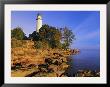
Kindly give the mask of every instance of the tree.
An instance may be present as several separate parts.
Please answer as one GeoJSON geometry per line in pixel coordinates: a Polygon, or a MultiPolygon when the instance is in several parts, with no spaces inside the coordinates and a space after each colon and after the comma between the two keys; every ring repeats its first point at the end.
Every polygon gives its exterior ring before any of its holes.
{"type": "Polygon", "coordinates": [[[45,40],[48,42],[49,46],[49,47],[54,48],[59,48],[61,43],[60,44],[61,36],[61,32],[59,31],[60,30],[55,27],[50,26],[45,24],[45,25],[42,26],[39,32],[40,37],[42,41],[45,40]]]}
{"type": "Polygon", "coordinates": [[[62,32],[62,42],[63,40],[62,47],[64,49],[68,49],[73,40],[75,40],[75,36],[72,31],[73,30],[70,30],[66,27],[65,27],[62,32]]]}
{"type": "Polygon", "coordinates": [[[12,30],[11,31],[11,38],[15,38],[19,40],[21,40],[25,38],[26,37],[24,32],[23,32],[22,28],[18,27],[17,27],[12,30]]]}
{"type": "Polygon", "coordinates": [[[58,28],[50,26],[46,24],[44,25],[40,28],[39,33],[35,31],[31,34],[29,34],[29,39],[33,39],[31,40],[36,41],[36,48],[49,48],[47,47],[54,48],[59,48],[68,49],[73,40],[75,36],[72,31],[67,28],[68,27],[58,29],[58,28]],[[61,42],[62,40],[63,42],[64,43],[61,42]]]}
{"type": "Polygon", "coordinates": [[[24,36],[23,40],[28,40],[28,37],[26,36],[24,36]]]}
{"type": "Polygon", "coordinates": [[[38,34],[35,30],[32,34],[29,34],[29,39],[32,39],[34,41],[39,41],[40,39],[40,37],[39,32],[38,34]]]}

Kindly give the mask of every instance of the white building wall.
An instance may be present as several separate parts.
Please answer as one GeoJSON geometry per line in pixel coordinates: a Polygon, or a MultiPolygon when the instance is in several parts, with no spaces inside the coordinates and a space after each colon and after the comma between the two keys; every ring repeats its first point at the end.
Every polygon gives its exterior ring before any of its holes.
{"type": "Polygon", "coordinates": [[[42,20],[41,16],[38,16],[37,20],[38,18],[37,23],[37,32],[39,32],[39,30],[42,26],[42,20]]]}

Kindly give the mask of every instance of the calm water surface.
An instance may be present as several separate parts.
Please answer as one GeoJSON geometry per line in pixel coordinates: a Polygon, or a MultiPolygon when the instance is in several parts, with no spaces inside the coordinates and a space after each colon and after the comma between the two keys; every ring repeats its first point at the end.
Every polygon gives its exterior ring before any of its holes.
{"type": "Polygon", "coordinates": [[[80,50],[80,53],[79,54],[70,56],[72,60],[71,63],[71,67],[69,71],[70,71],[70,74],[76,73],[78,70],[88,70],[86,69],[91,70],[101,71],[100,70],[100,50],[80,50]]]}

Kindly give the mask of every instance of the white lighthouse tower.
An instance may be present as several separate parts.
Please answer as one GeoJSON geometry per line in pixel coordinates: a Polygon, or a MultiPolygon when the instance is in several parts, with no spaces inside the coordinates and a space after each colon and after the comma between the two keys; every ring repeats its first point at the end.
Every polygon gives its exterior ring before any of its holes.
{"type": "Polygon", "coordinates": [[[36,18],[37,22],[37,27],[36,32],[39,32],[39,30],[42,26],[42,17],[38,12],[37,16],[37,20],[36,18]]]}

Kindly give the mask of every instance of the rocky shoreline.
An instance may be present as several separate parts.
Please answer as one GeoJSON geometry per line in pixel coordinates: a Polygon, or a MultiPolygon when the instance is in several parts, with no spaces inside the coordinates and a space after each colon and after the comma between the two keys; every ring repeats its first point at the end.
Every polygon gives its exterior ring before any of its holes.
{"type": "MultiPolygon", "coordinates": [[[[16,76],[15,73],[21,71],[19,70],[23,71],[23,72],[28,70],[29,68],[29,70],[33,68],[36,69],[36,70],[24,76],[27,77],[34,77],[32,76],[37,77],[60,77],[64,76],[62,77],[66,76],[65,72],[68,68],[69,66],[70,65],[66,63],[70,60],[67,58],[71,53],[70,51],[65,51],[61,50],[63,51],[56,49],[52,49],[54,50],[50,49],[50,51],[48,48],[48,54],[47,54],[43,57],[42,57],[43,59],[41,64],[33,63],[27,65],[29,66],[25,66],[24,67],[25,63],[23,64],[24,61],[19,61],[19,63],[13,63],[12,68],[12,76],[16,76]],[[19,66],[19,67],[16,66],[20,65],[19,66]],[[15,69],[16,68],[18,69],[15,69]]],[[[44,52],[44,50],[41,51],[44,52]]]]}
{"type": "Polygon", "coordinates": [[[22,43],[26,43],[21,46],[23,47],[17,47],[11,48],[11,57],[12,55],[11,62],[11,76],[14,77],[67,77],[65,73],[65,72],[68,68],[70,65],[66,63],[70,60],[69,59],[68,56],[78,53],[79,51],[75,49],[73,50],[67,49],[69,50],[57,49],[36,49],[34,46],[34,42],[32,41],[21,41],[23,42],[19,41],[22,43]]]}
{"type": "MultiPolygon", "coordinates": [[[[32,41],[25,41],[25,44],[21,47],[16,47],[11,49],[11,57],[12,55],[11,62],[11,76],[14,77],[70,77],[68,74],[68,69],[72,66],[68,63],[71,61],[71,58],[69,58],[70,55],[74,55],[79,53],[79,50],[78,49],[74,49],[70,50],[70,49],[65,50],[61,49],[35,49],[34,46],[34,42],[32,41]]],[[[78,77],[78,76],[82,77],[91,76],[89,77],[94,76],[99,76],[99,73],[95,72],[88,70],[90,71],[84,70],[79,70],[76,74],[72,76],[73,78],[73,76],[78,77]]]]}

